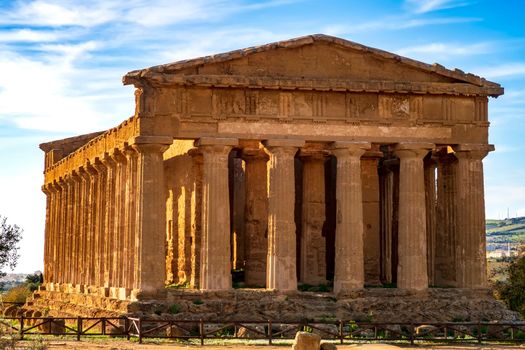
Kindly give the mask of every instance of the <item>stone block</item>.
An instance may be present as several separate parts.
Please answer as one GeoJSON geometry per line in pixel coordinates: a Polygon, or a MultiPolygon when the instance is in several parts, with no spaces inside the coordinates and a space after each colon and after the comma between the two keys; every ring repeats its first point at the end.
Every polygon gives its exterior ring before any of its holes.
{"type": "Polygon", "coordinates": [[[294,341],[292,345],[292,350],[320,350],[320,345],[321,337],[317,334],[305,332],[297,332],[294,341]]]}
{"type": "Polygon", "coordinates": [[[324,342],[320,344],[320,350],[337,350],[337,348],[335,344],[326,342],[324,342]]]}

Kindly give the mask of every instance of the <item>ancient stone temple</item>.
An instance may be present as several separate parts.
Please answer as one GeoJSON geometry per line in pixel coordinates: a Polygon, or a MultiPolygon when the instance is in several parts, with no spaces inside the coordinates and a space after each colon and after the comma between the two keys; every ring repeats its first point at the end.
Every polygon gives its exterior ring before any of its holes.
{"type": "Polygon", "coordinates": [[[423,63],[338,38],[318,34],[266,45],[133,71],[125,75],[122,82],[136,86],[135,114],[114,128],[101,132],[41,144],[45,154],[45,179],[43,190],[47,196],[44,285],[41,295],[79,295],[98,300],[136,301],[165,298],[169,285],[203,291],[226,291],[232,289],[232,275],[236,277],[235,286],[282,292],[295,292],[299,285],[331,285],[336,296],[345,296],[369,286],[393,286],[406,292],[445,287],[473,289],[486,288],[483,159],[494,147],[488,143],[487,98],[504,94],[500,85],[461,71],[423,63]]]}

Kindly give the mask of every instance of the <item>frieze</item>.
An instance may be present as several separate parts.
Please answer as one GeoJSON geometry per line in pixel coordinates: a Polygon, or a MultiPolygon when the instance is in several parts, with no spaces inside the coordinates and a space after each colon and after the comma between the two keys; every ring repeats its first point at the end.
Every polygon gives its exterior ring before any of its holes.
{"type": "Polygon", "coordinates": [[[309,120],[314,122],[341,121],[348,123],[371,121],[388,123],[406,122],[412,125],[420,124],[424,122],[485,122],[487,113],[486,109],[487,99],[483,97],[478,98],[472,97],[450,96],[368,93],[293,91],[242,89],[183,88],[171,94],[176,100],[170,104],[175,107],[173,112],[182,120],[209,121],[227,119],[272,120],[276,119],[286,123],[295,120],[309,120]]]}

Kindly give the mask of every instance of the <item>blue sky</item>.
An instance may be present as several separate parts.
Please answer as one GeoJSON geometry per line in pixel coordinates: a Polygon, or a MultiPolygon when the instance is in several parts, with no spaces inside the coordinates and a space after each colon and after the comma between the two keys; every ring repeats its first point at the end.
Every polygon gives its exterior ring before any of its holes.
{"type": "Polygon", "coordinates": [[[132,114],[134,106],[132,88],[122,86],[121,78],[126,72],[144,67],[316,33],[333,35],[430,63],[437,62],[449,68],[459,68],[497,82],[505,86],[505,96],[489,101],[490,142],[496,145],[496,151],[485,159],[486,200],[487,218],[503,218],[507,214],[525,216],[525,158],[521,149],[525,146],[525,32],[523,23],[524,1],[428,0],[328,1],[298,0],[90,0],[1,0],[0,5],[0,213],[25,229],[18,272],[31,272],[42,267],[45,198],[40,189],[43,179],[43,154],[37,147],[42,142],[113,127],[132,114]]]}

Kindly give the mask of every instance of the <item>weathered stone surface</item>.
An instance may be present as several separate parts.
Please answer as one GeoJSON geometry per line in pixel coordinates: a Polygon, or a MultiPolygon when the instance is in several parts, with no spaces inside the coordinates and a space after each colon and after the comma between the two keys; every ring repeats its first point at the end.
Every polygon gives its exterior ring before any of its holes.
{"type": "MultiPolygon", "coordinates": [[[[51,313],[84,314],[151,312],[150,300],[163,306],[162,315],[167,314],[170,303],[180,305],[175,317],[250,317],[291,319],[325,314],[365,319],[384,307],[386,318],[409,319],[419,314],[430,319],[448,318],[455,309],[458,317],[480,316],[469,300],[449,301],[446,290],[426,291],[429,286],[465,287],[468,291],[487,287],[484,238],[483,157],[494,148],[488,144],[488,97],[504,93],[499,85],[473,75],[421,63],[341,39],[319,34],[277,43],[130,72],[124,78],[125,84],[135,84],[135,114],[115,128],[102,132],[41,144],[46,156],[43,192],[47,195],[44,259],[45,290],[39,291],[28,309],[50,307],[51,313]],[[174,300],[165,286],[198,289],[192,300],[174,300]],[[330,302],[315,294],[296,294],[298,277],[303,289],[321,291],[332,291],[340,300],[330,302]],[[398,287],[392,294],[362,290],[368,285],[398,287]],[[238,295],[231,286],[265,289],[238,295]],[[433,313],[440,308],[448,310],[443,317],[433,313]],[[430,297],[411,292],[429,293],[430,297]]],[[[487,298],[475,299],[491,304],[492,315],[508,316],[487,298]]]]}
{"type": "Polygon", "coordinates": [[[322,342],[320,345],[320,349],[323,350],[337,350],[337,346],[335,344],[326,342],[322,342]]]}
{"type": "Polygon", "coordinates": [[[297,332],[294,341],[292,345],[292,350],[320,350],[320,345],[321,337],[317,334],[305,332],[297,332]]]}

